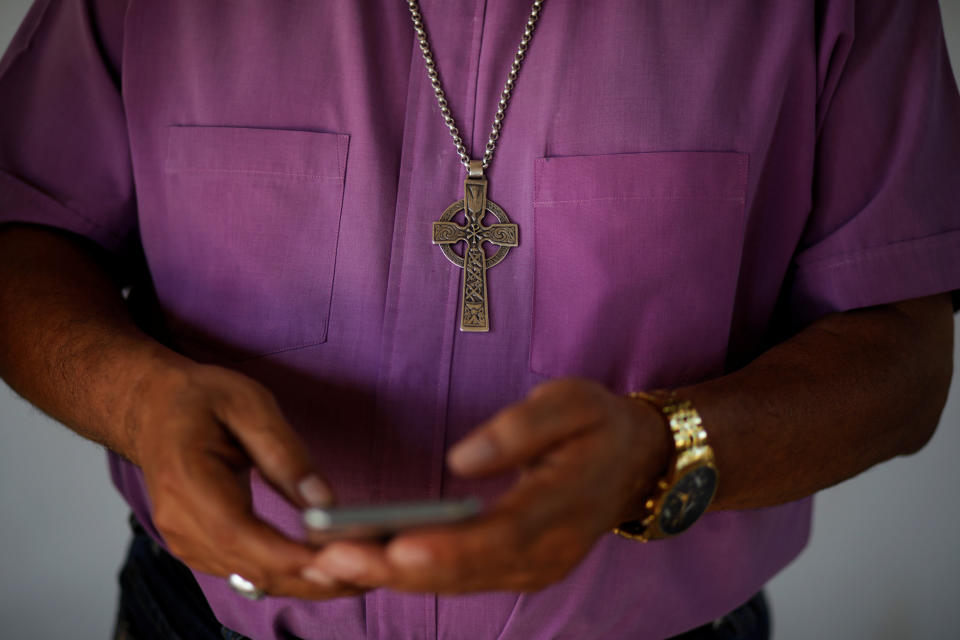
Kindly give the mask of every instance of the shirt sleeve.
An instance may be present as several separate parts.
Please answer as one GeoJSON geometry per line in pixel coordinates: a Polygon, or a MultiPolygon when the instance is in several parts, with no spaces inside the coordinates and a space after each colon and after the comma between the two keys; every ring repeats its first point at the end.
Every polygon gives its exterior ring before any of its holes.
{"type": "Polygon", "coordinates": [[[135,234],[136,218],[135,196],[124,108],[120,89],[123,17],[127,0],[36,0],[0,61],[0,222],[26,222],[51,226],[85,236],[116,256],[125,252],[135,234]]]}
{"type": "Polygon", "coordinates": [[[802,325],[827,313],[886,303],[960,289],[960,102],[945,43],[937,0],[823,0],[819,2],[817,142],[813,209],[794,259],[787,294],[793,321],[802,325]]]}

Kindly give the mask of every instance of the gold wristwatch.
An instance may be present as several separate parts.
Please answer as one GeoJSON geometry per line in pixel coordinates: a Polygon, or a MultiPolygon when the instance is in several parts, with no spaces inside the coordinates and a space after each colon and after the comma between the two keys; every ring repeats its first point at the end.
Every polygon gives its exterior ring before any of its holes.
{"type": "Polygon", "coordinates": [[[612,531],[626,538],[643,541],[673,536],[686,530],[706,511],[716,492],[718,480],[713,451],[707,442],[707,435],[700,416],[689,400],[681,399],[669,392],[658,391],[653,393],[635,392],[629,394],[630,398],[651,404],[661,412],[672,434],[675,450],[666,475],[658,483],[644,505],[644,516],[640,519],[622,523],[612,531]]]}

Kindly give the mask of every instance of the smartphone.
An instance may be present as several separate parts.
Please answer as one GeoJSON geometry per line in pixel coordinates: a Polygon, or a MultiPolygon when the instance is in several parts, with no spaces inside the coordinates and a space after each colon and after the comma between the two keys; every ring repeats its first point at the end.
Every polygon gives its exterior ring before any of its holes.
{"type": "Polygon", "coordinates": [[[307,541],[313,544],[320,544],[343,539],[384,540],[402,531],[417,527],[462,522],[479,514],[482,510],[482,503],[477,497],[470,497],[465,499],[390,503],[325,508],[308,508],[303,513],[303,520],[307,534],[307,541]]]}

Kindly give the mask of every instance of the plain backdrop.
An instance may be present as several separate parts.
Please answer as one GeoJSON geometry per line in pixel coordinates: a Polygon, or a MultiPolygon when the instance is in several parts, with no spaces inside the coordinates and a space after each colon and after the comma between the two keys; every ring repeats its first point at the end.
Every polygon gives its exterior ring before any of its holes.
{"type": "MultiPolygon", "coordinates": [[[[960,599],[960,510],[954,466],[960,446],[960,385],[956,379],[937,434],[920,454],[887,462],[844,484],[821,493],[816,502],[813,540],[808,550],[769,585],[777,640],[841,639],[852,640],[960,639],[955,605],[960,599]]],[[[15,638],[102,640],[109,638],[117,595],[116,574],[127,541],[126,508],[108,481],[104,452],[42,415],[0,383],[0,639],[15,638]]],[[[31,3],[27,0],[0,0],[0,49],[4,50],[31,3]]],[[[960,0],[940,0],[956,75],[960,58],[960,0]]]]}

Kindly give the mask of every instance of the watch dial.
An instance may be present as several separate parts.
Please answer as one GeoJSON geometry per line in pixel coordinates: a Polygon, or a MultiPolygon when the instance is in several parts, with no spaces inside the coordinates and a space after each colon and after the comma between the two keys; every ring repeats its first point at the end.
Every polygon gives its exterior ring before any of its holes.
{"type": "Polygon", "coordinates": [[[675,485],[664,500],[659,522],[661,530],[668,535],[675,535],[689,528],[703,513],[709,505],[717,485],[717,475],[716,470],[708,466],[702,466],[684,475],[675,485]]]}

